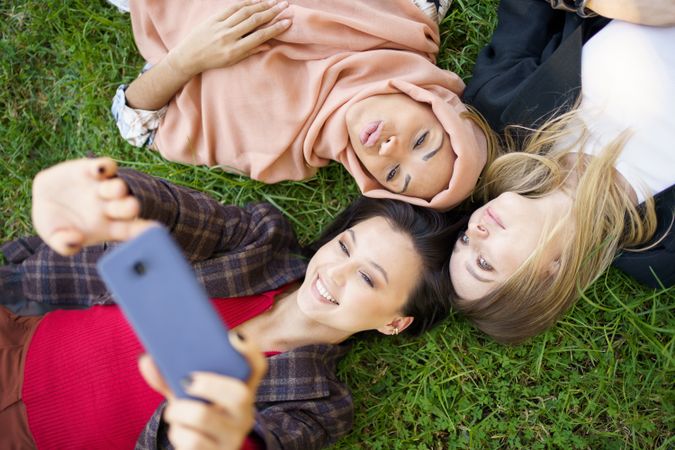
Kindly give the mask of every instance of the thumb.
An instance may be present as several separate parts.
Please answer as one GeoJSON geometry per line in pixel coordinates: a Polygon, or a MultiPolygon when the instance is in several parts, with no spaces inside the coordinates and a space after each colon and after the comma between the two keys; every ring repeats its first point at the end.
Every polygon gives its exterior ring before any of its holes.
{"type": "Polygon", "coordinates": [[[139,370],[142,376],[150,387],[168,399],[174,398],[171,390],[164,380],[161,374],[157,368],[152,358],[147,354],[143,354],[138,361],[139,370]]]}
{"type": "Polygon", "coordinates": [[[69,256],[78,252],[82,247],[84,240],[84,235],[76,229],[72,228],[65,229],[60,229],[55,231],[45,240],[48,246],[58,253],[63,256],[69,256]]]}

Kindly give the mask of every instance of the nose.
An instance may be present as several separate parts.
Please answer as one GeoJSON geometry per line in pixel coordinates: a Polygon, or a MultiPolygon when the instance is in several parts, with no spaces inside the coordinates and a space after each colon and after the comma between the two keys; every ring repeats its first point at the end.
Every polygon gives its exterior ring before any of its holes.
{"type": "Polygon", "coordinates": [[[380,156],[390,156],[396,152],[399,147],[399,139],[395,136],[390,136],[380,144],[379,152],[378,152],[380,156]]]}
{"type": "Polygon", "coordinates": [[[489,237],[489,233],[488,228],[478,222],[473,223],[469,223],[466,233],[468,234],[470,239],[473,238],[481,238],[483,239],[489,237]]]}
{"type": "Polygon", "coordinates": [[[350,260],[344,260],[346,261],[336,262],[330,265],[326,268],[325,274],[331,279],[326,282],[334,284],[332,285],[340,286],[344,285],[348,275],[350,264],[350,260]]]}

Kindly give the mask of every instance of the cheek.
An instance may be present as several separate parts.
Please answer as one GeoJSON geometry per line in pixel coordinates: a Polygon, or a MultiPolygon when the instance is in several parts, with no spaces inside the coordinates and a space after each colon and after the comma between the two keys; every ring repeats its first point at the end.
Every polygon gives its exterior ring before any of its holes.
{"type": "Polygon", "coordinates": [[[358,155],[361,162],[364,168],[373,175],[376,174],[381,165],[381,158],[376,155],[370,155],[363,151],[358,153],[358,155]]]}
{"type": "Polygon", "coordinates": [[[536,245],[540,234],[536,232],[525,232],[516,236],[510,236],[500,241],[495,253],[501,262],[500,271],[506,275],[510,275],[516,271],[536,249],[536,245]]]}

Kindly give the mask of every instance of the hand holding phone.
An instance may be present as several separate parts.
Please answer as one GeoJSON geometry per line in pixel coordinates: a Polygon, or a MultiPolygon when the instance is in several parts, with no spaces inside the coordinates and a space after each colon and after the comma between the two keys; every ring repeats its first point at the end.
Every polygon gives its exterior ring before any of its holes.
{"type": "Polygon", "coordinates": [[[119,246],[100,259],[97,269],[147,351],[151,354],[163,376],[175,395],[182,398],[190,398],[180,382],[196,371],[217,373],[244,380],[250,377],[250,368],[244,357],[231,346],[226,327],[211,304],[204,289],[198,282],[190,266],[165,228],[158,226],[149,229],[136,238],[119,246]]]}

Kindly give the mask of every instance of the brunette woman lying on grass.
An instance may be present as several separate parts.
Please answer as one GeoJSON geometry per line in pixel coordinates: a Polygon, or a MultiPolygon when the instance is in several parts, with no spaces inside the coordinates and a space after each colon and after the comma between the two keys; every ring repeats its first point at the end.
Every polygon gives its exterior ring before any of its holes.
{"type": "Polygon", "coordinates": [[[94,305],[84,310],[54,310],[38,316],[18,316],[1,306],[0,344],[8,358],[2,360],[0,428],[12,432],[0,435],[0,446],[27,448],[131,448],[137,440],[140,448],[186,447],[193,448],[238,448],[243,441],[248,448],[312,449],[324,447],[347,433],[351,427],[353,407],[348,388],[335,378],[336,362],[347,350],[341,343],[355,333],[371,329],[389,335],[422,333],[447,315],[449,308],[448,243],[456,238],[461,223],[454,227],[448,216],[393,200],[359,199],[333,222],[318,241],[304,249],[300,248],[287,221],[269,204],[254,204],[244,207],[224,206],[205,195],[131,170],[118,170],[112,160],[104,158],[65,162],[37,174],[33,187],[33,223],[41,238],[21,239],[2,246],[9,264],[0,269],[3,301],[16,309],[30,302],[45,309],[94,305]],[[195,373],[190,392],[211,400],[213,404],[173,399],[145,361],[143,368],[162,395],[150,390],[137,371],[137,360],[143,349],[103,286],[94,265],[110,245],[107,241],[128,239],[151,224],[152,220],[168,227],[187,255],[224,321],[235,331],[266,352],[269,369],[256,388],[258,377],[246,384],[217,374],[195,373]],[[162,417],[163,396],[167,396],[168,404],[162,417]]]}

